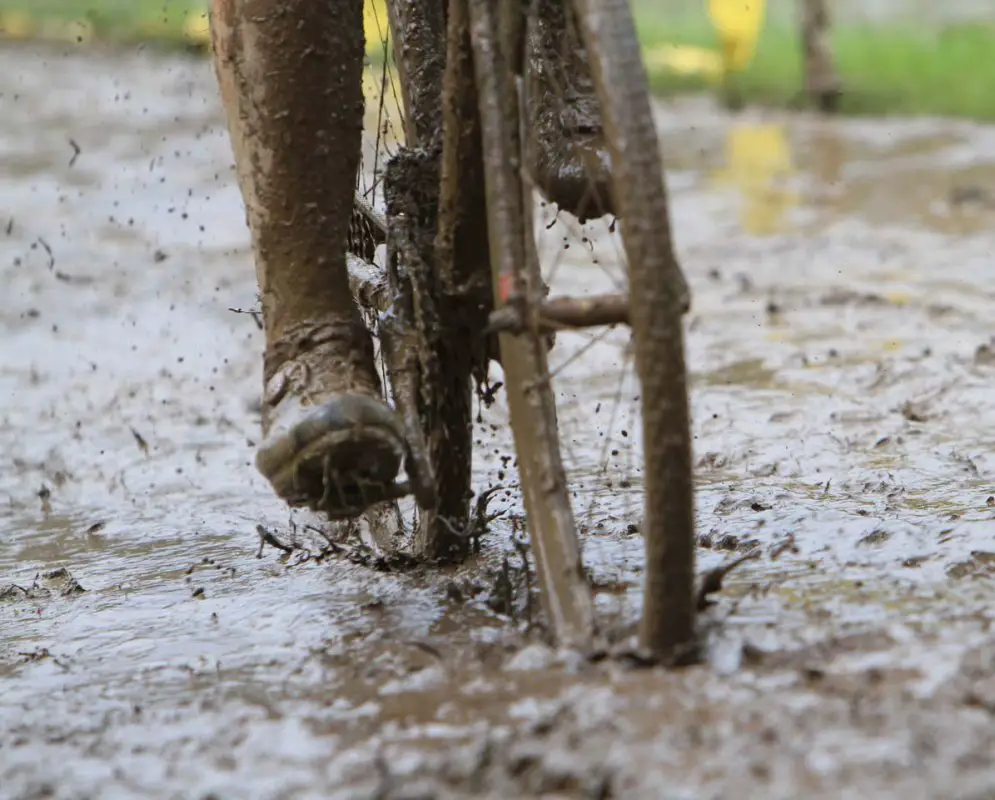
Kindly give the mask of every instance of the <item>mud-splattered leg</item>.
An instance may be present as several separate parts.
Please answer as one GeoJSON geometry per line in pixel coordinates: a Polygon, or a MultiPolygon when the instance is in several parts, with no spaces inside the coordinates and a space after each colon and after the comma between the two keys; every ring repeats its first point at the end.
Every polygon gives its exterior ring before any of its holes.
{"type": "Polygon", "coordinates": [[[360,152],[363,112],[361,80],[364,51],[363,0],[211,0],[211,22],[215,63],[253,246],[265,326],[263,442],[257,454],[257,466],[289,504],[311,507],[337,517],[357,515],[364,506],[398,493],[393,484],[403,457],[403,430],[380,396],[371,341],[350,293],[345,262],[345,250],[360,152]],[[324,484],[331,473],[347,483],[337,492],[324,484]],[[363,501],[344,509],[335,498],[360,496],[363,501]]]}

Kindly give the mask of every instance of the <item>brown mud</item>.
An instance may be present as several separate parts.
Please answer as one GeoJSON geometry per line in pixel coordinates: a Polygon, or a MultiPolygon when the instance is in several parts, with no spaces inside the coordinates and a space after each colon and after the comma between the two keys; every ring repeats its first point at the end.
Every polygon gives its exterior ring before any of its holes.
{"type": "MultiPolygon", "coordinates": [[[[262,336],[250,314],[258,293],[213,74],[208,64],[177,58],[10,48],[0,51],[0,281],[0,797],[523,797],[990,797],[995,790],[995,635],[991,630],[995,545],[992,290],[988,276],[995,238],[995,128],[933,121],[825,121],[808,117],[722,116],[708,102],[686,101],[660,109],[678,251],[694,295],[687,330],[695,440],[700,569],[758,547],[762,556],[735,571],[706,619],[708,663],[676,673],[583,663],[545,650],[525,629],[536,604],[525,603],[506,417],[499,402],[477,425],[476,489],[506,483],[479,557],[457,572],[394,574],[331,555],[319,562],[258,545],[257,525],[291,539],[287,513],[250,466],[258,438],[262,336]]],[[[560,417],[601,621],[618,629],[636,620],[641,576],[640,488],[630,363],[626,402],[615,404],[625,341],[616,333],[580,349],[581,336],[558,338],[560,417]]],[[[611,284],[587,257],[563,260],[553,291],[604,291],[611,284]]],[[[296,516],[296,537],[307,544],[306,516],[296,516]]],[[[568,236],[569,255],[590,245],[568,236]]],[[[549,235],[561,249],[562,220],[549,235]]]]}

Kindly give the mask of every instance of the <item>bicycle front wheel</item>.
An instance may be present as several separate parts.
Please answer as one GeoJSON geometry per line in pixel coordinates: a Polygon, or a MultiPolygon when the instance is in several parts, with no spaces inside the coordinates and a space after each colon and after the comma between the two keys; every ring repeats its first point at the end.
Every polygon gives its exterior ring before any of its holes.
{"type": "Polygon", "coordinates": [[[586,513],[577,513],[586,528],[602,527],[606,517],[628,516],[619,506],[642,487],[646,563],[642,643],[660,657],[677,659],[693,641],[693,516],[690,437],[682,319],[688,293],[674,254],[661,155],[632,18],[626,0],[531,0],[526,23],[516,29],[514,13],[499,15],[486,0],[470,0],[484,145],[492,268],[504,373],[528,523],[546,614],[557,638],[566,643],[585,641],[593,627],[592,600],[580,559],[573,504],[578,493],[591,501],[586,513]],[[604,380],[604,373],[617,362],[612,352],[635,356],[635,412],[642,418],[642,447],[635,446],[615,412],[632,393],[624,365],[617,385],[604,380]],[[583,116],[592,112],[576,99],[585,84],[596,97],[606,149],[592,144],[583,116]],[[612,401],[608,430],[599,431],[604,447],[593,435],[592,415],[600,410],[602,398],[612,401]],[[583,328],[624,324],[631,326],[631,341],[621,343],[616,332],[585,333],[583,328]],[[611,275],[610,291],[592,294],[601,274],[611,275]],[[547,334],[557,330],[556,348],[547,361],[547,334]],[[622,443],[608,445],[612,435],[621,435],[622,443]],[[580,369],[580,378],[567,376],[572,367],[580,369]],[[501,44],[488,48],[488,35],[501,44]],[[610,515],[594,509],[614,506],[610,515]],[[562,131],[573,124],[573,138],[562,131]]]}
{"type": "Polygon", "coordinates": [[[647,80],[628,0],[573,0],[590,60],[612,163],[614,209],[620,218],[629,284],[629,317],[641,394],[644,492],[643,532],[646,557],[641,643],[661,657],[675,658],[694,643],[694,520],[690,420],[682,319],[687,290],[674,252],[661,151],[653,119],[647,80]]]}

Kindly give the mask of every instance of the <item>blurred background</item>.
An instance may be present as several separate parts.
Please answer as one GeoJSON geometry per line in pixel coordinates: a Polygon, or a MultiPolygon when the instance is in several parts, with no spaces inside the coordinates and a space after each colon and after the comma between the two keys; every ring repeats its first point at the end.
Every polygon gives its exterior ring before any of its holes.
{"type": "MultiPolygon", "coordinates": [[[[995,118],[995,69],[989,56],[995,42],[995,23],[988,0],[824,0],[831,15],[828,43],[842,89],[838,108],[847,113],[880,114],[923,114],[985,119],[995,118]]],[[[655,90],[662,95],[710,89],[735,76],[737,103],[798,107],[805,105],[801,33],[801,9],[809,0],[633,0],[647,67],[655,90]]],[[[105,42],[143,42],[165,47],[206,48],[207,40],[206,2],[202,0],[0,0],[0,35],[15,39],[46,39],[80,43],[105,42]]],[[[382,54],[383,0],[367,0],[367,35],[371,58],[382,54]]]]}

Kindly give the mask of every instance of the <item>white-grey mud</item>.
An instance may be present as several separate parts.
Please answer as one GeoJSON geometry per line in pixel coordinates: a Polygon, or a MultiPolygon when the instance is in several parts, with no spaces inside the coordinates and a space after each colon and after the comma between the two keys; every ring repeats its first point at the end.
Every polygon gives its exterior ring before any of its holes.
{"type": "MultiPolygon", "coordinates": [[[[261,340],[251,317],[228,309],[255,307],[254,272],[210,67],[183,58],[15,48],[0,53],[0,592],[0,797],[366,798],[492,797],[992,797],[995,793],[995,634],[990,630],[995,566],[993,290],[989,270],[995,245],[995,128],[927,121],[839,121],[752,115],[731,119],[696,101],[660,108],[677,241],[695,296],[688,326],[698,478],[699,569],[756,546],[763,556],[734,573],[708,618],[708,662],[678,673],[584,664],[551,653],[495,608],[492,570],[506,552],[519,577],[507,521],[495,521],[479,560],[456,575],[383,573],[335,557],[293,565],[275,548],[258,553],[257,524],[290,537],[287,514],[250,467],[257,430],[261,340]]],[[[621,625],[639,614],[639,472],[628,467],[638,425],[630,398],[614,416],[619,341],[606,339],[569,364],[558,382],[586,549],[605,624],[621,625]]],[[[484,412],[476,485],[506,480],[507,428],[499,408],[484,412]]],[[[575,264],[557,275],[574,292],[603,274],[575,264]]]]}

